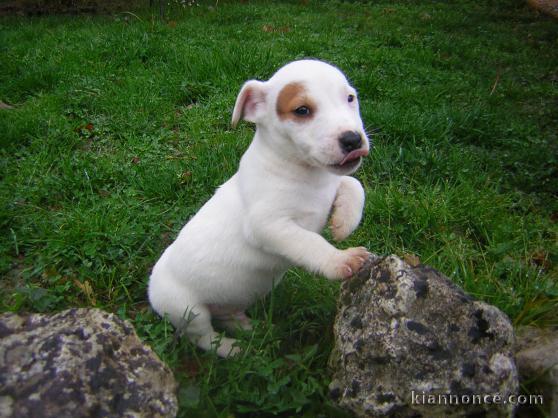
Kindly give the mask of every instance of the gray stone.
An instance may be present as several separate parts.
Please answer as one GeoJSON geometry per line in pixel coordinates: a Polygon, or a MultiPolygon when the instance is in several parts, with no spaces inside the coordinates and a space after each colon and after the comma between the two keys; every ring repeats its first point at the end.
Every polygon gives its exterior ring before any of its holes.
{"type": "Polygon", "coordinates": [[[97,309],[73,309],[52,315],[35,314],[24,316],[9,313],[0,315],[0,418],[42,417],[46,418],[113,417],[175,417],[177,410],[176,383],[171,372],[148,347],[142,344],[131,325],[116,316],[97,309]]]}
{"type": "Polygon", "coordinates": [[[558,331],[553,329],[541,329],[529,326],[521,328],[517,331],[517,340],[516,361],[521,381],[529,388],[534,396],[538,395],[542,396],[542,405],[539,399],[534,399],[529,406],[520,407],[520,416],[532,416],[536,408],[547,411],[549,417],[558,417],[558,331]]]}
{"type": "Polygon", "coordinates": [[[495,307],[473,299],[440,273],[429,267],[418,264],[413,266],[394,256],[384,258],[372,256],[358,275],[343,283],[335,325],[335,347],[330,357],[333,379],[330,385],[330,395],[341,406],[361,417],[463,417],[468,416],[503,417],[513,415],[514,406],[510,403],[498,405],[485,403],[484,395],[498,395],[503,400],[518,392],[518,379],[513,354],[514,332],[508,318],[495,307]]]}

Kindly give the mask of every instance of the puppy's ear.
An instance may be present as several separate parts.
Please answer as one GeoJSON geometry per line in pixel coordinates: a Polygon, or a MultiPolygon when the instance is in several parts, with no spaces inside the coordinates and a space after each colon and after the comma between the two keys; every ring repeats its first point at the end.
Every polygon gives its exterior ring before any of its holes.
{"type": "Polygon", "coordinates": [[[245,83],[241,89],[236,101],[232,117],[232,127],[235,128],[240,119],[255,123],[258,121],[265,111],[266,94],[265,89],[265,83],[257,80],[250,80],[245,83]]]}

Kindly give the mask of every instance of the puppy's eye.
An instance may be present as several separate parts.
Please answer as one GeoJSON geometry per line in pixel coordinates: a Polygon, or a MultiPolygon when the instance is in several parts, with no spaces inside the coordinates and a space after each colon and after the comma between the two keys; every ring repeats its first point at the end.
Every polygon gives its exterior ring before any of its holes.
{"type": "Polygon", "coordinates": [[[297,116],[306,117],[304,116],[309,116],[311,112],[309,108],[306,106],[300,106],[294,110],[294,112],[297,116]]]}
{"type": "Polygon", "coordinates": [[[348,102],[351,103],[355,100],[355,95],[351,94],[349,94],[348,97],[348,102]]]}

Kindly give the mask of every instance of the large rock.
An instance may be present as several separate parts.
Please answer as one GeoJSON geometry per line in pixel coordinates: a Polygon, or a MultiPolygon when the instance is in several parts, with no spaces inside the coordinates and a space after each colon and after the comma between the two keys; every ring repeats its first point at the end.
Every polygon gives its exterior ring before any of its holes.
{"type": "Polygon", "coordinates": [[[507,399],[518,392],[518,378],[513,356],[514,333],[508,318],[495,307],[473,299],[436,270],[422,265],[412,266],[394,256],[383,258],[372,256],[361,272],[351,280],[343,283],[335,326],[335,347],[329,360],[333,371],[333,380],[330,386],[330,394],[340,406],[350,410],[360,417],[454,417],[463,416],[504,417],[512,415],[514,407],[507,399]],[[484,396],[500,396],[500,405],[495,405],[498,400],[484,396]]]}
{"type": "Polygon", "coordinates": [[[537,409],[546,411],[550,417],[558,417],[558,331],[551,329],[541,329],[529,326],[519,329],[517,333],[517,344],[516,361],[521,381],[528,385],[534,394],[528,405],[521,406],[520,417],[533,416],[537,409]]]}
{"type": "Polygon", "coordinates": [[[35,417],[54,418],[105,417],[175,417],[177,410],[177,403],[175,394],[176,384],[171,372],[150,349],[142,344],[131,325],[115,316],[97,309],[72,309],[53,315],[36,314],[24,316],[9,313],[0,315],[0,417],[27,418],[35,417]]]}

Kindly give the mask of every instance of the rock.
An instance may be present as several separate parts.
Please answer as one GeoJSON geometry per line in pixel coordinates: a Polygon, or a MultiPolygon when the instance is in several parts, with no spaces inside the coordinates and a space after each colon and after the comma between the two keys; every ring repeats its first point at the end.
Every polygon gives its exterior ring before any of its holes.
{"type": "Polygon", "coordinates": [[[413,267],[393,255],[383,258],[372,256],[359,274],[342,285],[338,313],[334,324],[335,346],[330,358],[333,379],[330,385],[330,395],[342,407],[350,410],[359,417],[470,417],[474,416],[493,417],[512,416],[514,406],[506,400],[518,392],[518,379],[513,354],[514,332],[508,318],[495,307],[473,299],[436,270],[419,264],[413,267]],[[499,395],[502,403],[497,405],[485,396],[499,395]]]}
{"type": "MultiPolygon", "coordinates": [[[[558,417],[558,331],[550,329],[541,329],[529,326],[520,328],[517,333],[516,361],[521,381],[530,387],[533,394],[540,394],[544,402],[541,407],[540,401],[538,404],[539,408],[546,409],[550,417],[558,417]]],[[[520,407],[520,416],[532,416],[535,408],[533,401],[529,407],[520,407]]]]}
{"type": "Polygon", "coordinates": [[[157,357],[153,352],[140,341],[131,325],[116,316],[97,309],[73,309],[52,315],[35,314],[24,316],[9,313],[0,315],[0,418],[42,417],[46,418],[113,417],[175,417],[177,410],[176,383],[171,372],[157,357]]]}

